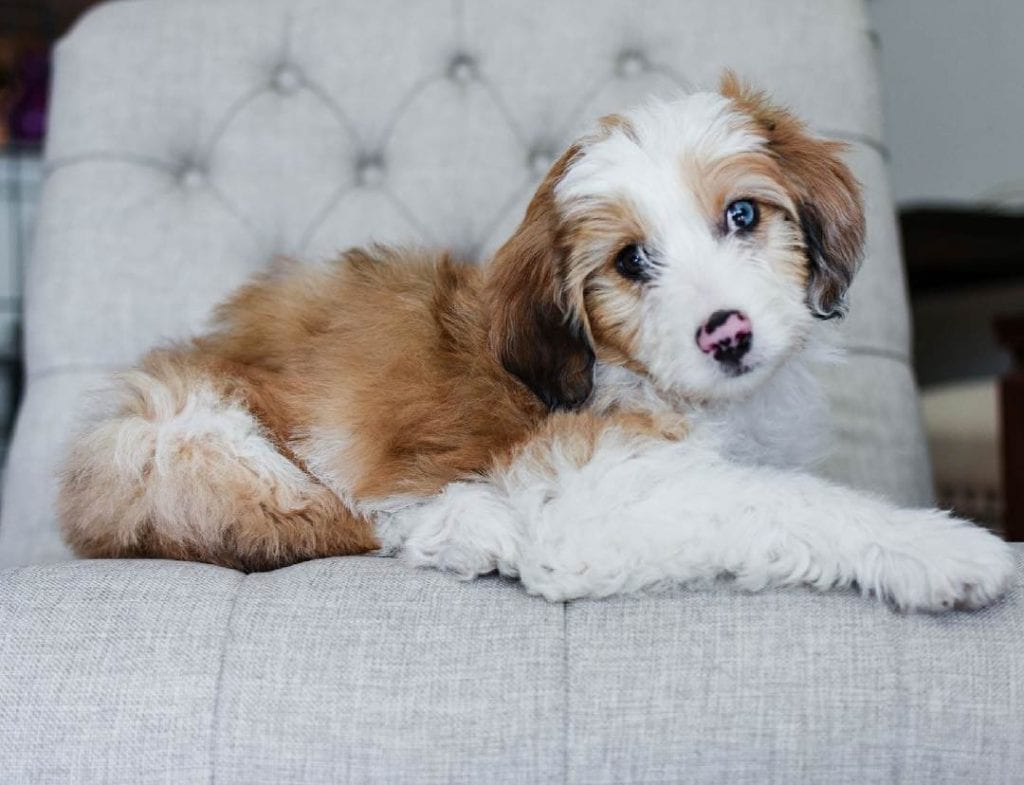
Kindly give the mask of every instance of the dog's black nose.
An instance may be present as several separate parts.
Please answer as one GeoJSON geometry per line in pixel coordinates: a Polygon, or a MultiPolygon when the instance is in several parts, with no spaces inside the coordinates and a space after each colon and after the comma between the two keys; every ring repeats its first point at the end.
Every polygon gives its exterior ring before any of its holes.
{"type": "Polygon", "coordinates": [[[742,358],[750,349],[752,341],[752,323],[746,315],[736,310],[720,310],[713,313],[698,330],[695,339],[699,347],[704,353],[712,355],[716,361],[729,365],[738,366],[742,358]]]}

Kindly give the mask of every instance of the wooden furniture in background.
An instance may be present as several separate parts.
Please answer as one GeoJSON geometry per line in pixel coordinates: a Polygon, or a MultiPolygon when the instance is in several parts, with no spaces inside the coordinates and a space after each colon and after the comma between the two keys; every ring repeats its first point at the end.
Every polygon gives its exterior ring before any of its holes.
{"type": "MultiPolygon", "coordinates": [[[[956,293],[985,288],[1013,287],[1024,284],[1024,215],[975,209],[930,207],[902,210],[899,217],[911,299],[937,293],[956,293]]],[[[1003,377],[1000,388],[1003,504],[1002,529],[1007,540],[1024,541],[1024,306],[1022,302],[1020,315],[996,318],[998,342],[1013,355],[1014,364],[1003,377]]]]}
{"type": "Polygon", "coordinates": [[[916,208],[900,211],[900,223],[909,287],[912,296],[919,293],[1010,282],[1024,282],[1024,215],[979,210],[944,208],[916,208]]]}
{"type": "Polygon", "coordinates": [[[0,36],[29,34],[51,42],[64,33],[78,18],[91,7],[98,4],[101,0],[0,0],[0,36]]]}
{"type": "Polygon", "coordinates": [[[1003,451],[1004,525],[1006,539],[1013,541],[1024,541],[1024,314],[1016,316],[996,319],[996,333],[1001,344],[1012,353],[1014,365],[1003,378],[1000,386],[1002,417],[1003,451]]]}

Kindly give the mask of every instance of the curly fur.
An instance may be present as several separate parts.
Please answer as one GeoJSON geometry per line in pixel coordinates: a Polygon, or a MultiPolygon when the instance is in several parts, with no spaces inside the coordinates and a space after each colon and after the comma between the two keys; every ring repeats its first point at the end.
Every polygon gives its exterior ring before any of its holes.
{"type": "Polygon", "coordinates": [[[699,93],[605,118],[567,150],[540,185],[518,230],[484,267],[459,264],[443,253],[356,248],[323,268],[284,262],[238,291],[219,309],[215,329],[187,344],[158,350],[115,382],[116,391],[73,443],[62,477],[60,509],[64,535],[80,555],[193,558],[253,571],[316,557],[374,551],[469,578],[498,569],[549,600],[594,597],[729,577],[746,590],[801,583],[820,589],[854,585],[903,609],[938,610],[991,603],[1007,589],[1014,568],[1007,544],[978,527],[936,511],[899,509],[884,501],[807,475],[829,417],[812,367],[828,355],[820,320],[843,315],[847,288],[859,264],[865,228],[859,190],[835,143],[814,138],[793,116],[728,76],[719,93],[699,93]],[[716,314],[732,309],[750,332],[743,355],[724,362],[699,341],[716,314]],[[736,199],[755,202],[760,221],[740,232],[726,221],[726,207],[736,199]],[[641,272],[627,275],[617,260],[633,248],[641,272]]]}

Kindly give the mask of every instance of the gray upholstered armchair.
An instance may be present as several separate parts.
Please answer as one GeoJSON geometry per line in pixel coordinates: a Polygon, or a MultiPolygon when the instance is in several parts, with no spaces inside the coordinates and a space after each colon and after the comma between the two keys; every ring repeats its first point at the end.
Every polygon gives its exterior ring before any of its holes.
{"type": "Polygon", "coordinates": [[[5,476],[0,539],[0,633],[0,783],[608,782],[1010,783],[1024,774],[1024,589],[980,614],[901,617],[851,594],[687,592],[560,605],[528,597],[513,583],[495,579],[467,584],[374,558],[330,559],[254,576],[186,562],[69,562],[53,519],[54,467],[88,392],[151,345],[201,327],[213,302],[279,253],[315,259],[369,239],[444,244],[483,258],[510,231],[548,160],[586,119],[649,94],[714,83],[727,65],[765,87],[825,134],[846,140],[868,198],[870,250],[842,331],[849,359],[829,380],[837,426],[827,475],[907,503],[927,503],[930,483],[908,354],[907,315],[885,167],[872,39],[862,3],[855,0],[516,1],[137,0],[111,3],[88,15],[59,47],[46,180],[27,297],[27,390],[5,476]]]}

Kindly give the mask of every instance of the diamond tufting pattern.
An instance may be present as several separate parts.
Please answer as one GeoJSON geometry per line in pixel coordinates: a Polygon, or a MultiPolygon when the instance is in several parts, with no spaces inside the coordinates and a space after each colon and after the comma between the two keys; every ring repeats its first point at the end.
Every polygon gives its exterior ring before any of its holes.
{"type": "Polygon", "coordinates": [[[851,161],[868,192],[869,256],[853,294],[853,315],[842,328],[853,359],[834,375],[838,449],[827,473],[909,502],[928,499],[928,478],[909,369],[906,309],[884,160],[873,46],[862,4],[854,0],[741,0],[729,4],[686,0],[475,3],[468,0],[132,0],[120,0],[90,13],[58,48],[45,190],[28,286],[26,323],[28,388],[6,480],[0,538],[0,564],[61,558],[51,507],[54,466],[85,392],[158,341],[180,338],[203,326],[212,304],[279,254],[323,261],[347,246],[372,241],[449,246],[465,257],[485,258],[513,229],[535,184],[563,147],[590,119],[643,98],[713,84],[724,67],[732,67],[796,109],[820,133],[851,142],[851,161]]]}

